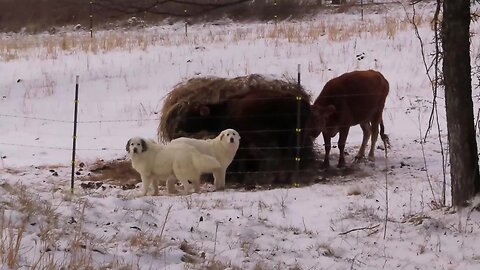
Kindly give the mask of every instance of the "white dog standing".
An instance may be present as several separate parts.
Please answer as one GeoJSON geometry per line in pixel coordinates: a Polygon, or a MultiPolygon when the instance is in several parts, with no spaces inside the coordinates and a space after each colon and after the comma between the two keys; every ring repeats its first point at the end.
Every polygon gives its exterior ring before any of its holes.
{"type": "Polygon", "coordinates": [[[134,137],[127,142],[126,149],[130,155],[132,162],[132,166],[141,176],[143,187],[143,192],[141,195],[145,196],[151,186],[153,189],[153,195],[158,195],[158,186],[161,181],[166,181],[167,189],[168,193],[176,193],[175,183],[177,179],[184,185],[184,191],[188,192],[190,186],[190,182],[193,183],[195,192],[199,192],[200,180],[201,173],[211,173],[221,168],[221,164],[213,157],[200,153],[196,148],[184,143],[180,143],[164,145],[157,144],[152,140],[148,140],[138,137],[134,137]]]}
{"type": "Polygon", "coordinates": [[[219,169],[213,170],[215,190],[220,190],[225,188],[225,176],[227,168],[231,163],[239,147],[241,137],[237,131],[233,129],[225,129],[216,138],[203,140],[183,137],[172,140],[170,144],[183,143],[188,144],[196,148],[199,152],[213,157],[220,162],[221,166],[219,169]]]}

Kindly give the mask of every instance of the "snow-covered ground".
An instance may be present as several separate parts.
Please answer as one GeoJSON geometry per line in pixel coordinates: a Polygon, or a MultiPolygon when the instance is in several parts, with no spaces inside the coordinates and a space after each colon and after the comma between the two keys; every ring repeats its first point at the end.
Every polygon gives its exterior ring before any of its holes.
{"type": "MultiPolygon", "coordinates": [[[[88,266],[97,269],[273,269],[480,269],[480,215],[476,210],[466,209],[460,212],[439,205],[442,195],[443,173],[438,131],[434,126],[423,149],[419,139],[425,132],[430,114],[431,87],[425,74],[419,44],[401,6],[390,5],[377,12],[366,12],[364,22],[357,11],[346,14],[320,14],[312,19],[294,22],[237,24],[209,24],[191,26],[186,38],[181,25],[177,25],[120,31],[97,32],[92,42],[87,32],[67,32],[54,37],[47,34],[32,36],[2,34],[0,50],[0,233],[0,269],[16,268],[25,269],[77,269],[88,266]],[[302,84],[316,97],[327,80],[349,71],[374,68],[384,74],[391,86],[384,114],[384,122],[393,146],[386,161],[382,151],[377,149],[377,163],[354,166],[353,173],[328,178],[324,182],[306,187],[251,191],[231,190],[212,192],[211,186],[203,186],[203,193],[186,196],[168,196],[164,190],[160,196],[135,197],[139,190],[125,190],[107,185],[97,189],[82,189],[77,181],[73,196],[69,191],[75,79],[79,75],[79,123],[76,162],[89,165],[100,159],[111,160],[125,156],[125,141],[134,136],[155,137],[163,98],[176,84],[191,77],[212,75],[230,77],[256,73],[295,77],[298,63],[301,67],[302,84]],[[385,229],[386,203],[388,202],[388,221],[385,229]]],[[[421,22],[419,31],[426,42],[427,56],[431,51],[432,32],[429,23],[433,14],[432,5],[417,7],[421,22]]],[[[349,163],[361,142],[361,128],[352,127],[347,146],[349,163]]],[[[441,137],[447,150],[444,105],[441,96],[439,106],[441,137]]],[[[472,37],[472,55],[478,55],[480,40],[472,37]]],[[[447,165],[446,204],[450,204],[450,188],[447,165]]],[[[479,32],[479,23],[472,22],[472,32],[479,32]]],[[[332,149],[334,166],[339,153],[332,149]]]]}

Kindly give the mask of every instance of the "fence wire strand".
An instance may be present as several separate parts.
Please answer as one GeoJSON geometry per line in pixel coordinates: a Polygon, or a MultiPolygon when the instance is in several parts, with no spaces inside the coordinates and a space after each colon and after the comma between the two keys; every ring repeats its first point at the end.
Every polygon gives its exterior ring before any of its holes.
{"type": "MultiPolygon", "coordinates": [[[[42,148],[47,149],[66,150],[71,151],[71,148],[67,147],[53,146],[38,145],[24,144],[12,143],[0,142],[0,145],[11,146],[23,147],[28,148],[42,148]]],[[[276,150],[295,149],[299,148],[304,149],[316,148],[318,146],[303,146],[299,147],[295,146],[287,147],[276,147],[272,146],[266,147],[258,146],[260,147],[240,147],[237,149],[242,150],[249,150],[253,149],[262,150],[276,150]]],[[[80,148],[76,150],[85,151],[125,151],[125,148],[117,148],[104,147],[100,148],[80,148]]],[[[335,145],[331,146],[335,147],[335,145]]]]}

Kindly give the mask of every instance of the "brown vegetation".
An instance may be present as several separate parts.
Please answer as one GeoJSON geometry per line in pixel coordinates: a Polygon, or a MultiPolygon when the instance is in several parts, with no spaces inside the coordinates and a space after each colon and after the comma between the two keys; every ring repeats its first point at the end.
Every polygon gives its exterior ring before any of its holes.
{"type": "MultiPolygon", "coordinates": [[[[172,3],[159,5],[155,10],[141,11],[136,12],[126,8],[119,8],[124,4],[131,5],[131,1],[117,0],[113,1],[97,0],[93,2],[92,9],[94,28],[104,28],[107,24],[135,17],[140,20],[155,24],[169,17],[172,21],[185,19],[185,10],[187,10],[187,16],[190,23],[216,20],[227,17],[231,19],[240,21],[253,20],[272,20],[300,17],[312,14],[322,6],[316,1],[305,1],[277,0],[277,5],[273,6],[273,1],[253,1],[208,11],[198,5],[189,5],[172,3]]],[[[41,1],[35,0],[24,0],[20,1],[10,0],[0,0],[0,31],[19,31],[23,29],[28,32],[36,32],[48,30],[53,27],[80,24],[87,30],[90,24],[90,1],[82,0],[45,0],[41,1]]],[[[147,6],[151,1],[140,1],[135,4],[141,6],[147,6]]],[[[206,4],[205,0],[195,0],[191,2],[206,4]]]]}
{"type": "Polygon", "coordinates": [[[136,184],[141,182],[140,175],[133,169],[129,160],[120,160],[106,161],[100,160],[91,165],[86,169],[90,172],[85,176],[81,177],[81,180],[86,183],[82,187],[91,188],[96,188],[100,187],[94,184],[88,184],[89,181],[93,182],[106,183],[114,185],[127,189],[134,188],[136,184]]]}

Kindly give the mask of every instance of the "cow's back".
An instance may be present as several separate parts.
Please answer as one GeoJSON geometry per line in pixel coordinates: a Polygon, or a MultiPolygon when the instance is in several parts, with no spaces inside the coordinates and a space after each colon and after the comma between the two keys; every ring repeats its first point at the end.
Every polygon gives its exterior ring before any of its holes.
{"type": "Polygon", "coordinates": [[[389,91],[389,86],[388,82],[380,72],[370,70],[365,71],[355,71],[344,74],[327,82],[322,91],[314,103],[314,106],[327,106],[331,105],[335,106],[335,112],[328,122],[327,125],[347,125],[351,126],[371,120],[383,111],[385,101],[389,91]]]}

